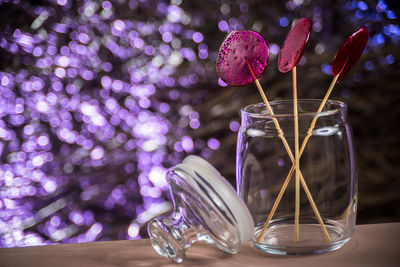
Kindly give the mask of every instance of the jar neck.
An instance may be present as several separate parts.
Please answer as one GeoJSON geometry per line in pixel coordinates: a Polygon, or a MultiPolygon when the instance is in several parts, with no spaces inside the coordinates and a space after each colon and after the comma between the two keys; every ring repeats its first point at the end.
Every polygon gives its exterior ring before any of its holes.
{"type": "MultiPolygon", "coordinates": [[[[254,123],[266,121],[272,121],[276,127],[277,122],[294,120],[293,105],[293,100],[279,100],[270,102],[273,113],[272,115],[263,103],[254,104],[247,106],[241,110],[241,125],[250,125],[254,123]]],[[[317,113],[323,100],[313,99],[300,99],[298,102],[298,119],[304,121],[311,121],[317,116],[316,120],[335,121],[339,123],[347,121],[347,107],[345,103],[338,101],[327,101],[323,107],[321,113],[317,113]]]]}

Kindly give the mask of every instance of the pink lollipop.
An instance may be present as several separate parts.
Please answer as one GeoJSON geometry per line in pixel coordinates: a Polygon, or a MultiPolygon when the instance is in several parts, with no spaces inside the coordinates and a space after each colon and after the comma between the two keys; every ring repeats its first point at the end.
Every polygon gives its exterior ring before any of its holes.
{"type": "Polygon", "coordinates": [[[365,48],[368,41],[369,33],[368,28],[364,26],[357,31],[352,34],[341,47],[335,57],[332,64],[332,76],[340,75],[337,80],[338,83],[349,73],[352,68],[360,58],[365,48]]]}
{"type": "Polygon", "coordinates": [[[280,52],[278,60],[278,68],[280,72],[285,73],[291,71],[299,62],[302,56],[310,35],[311,27],[311,21],[306,18],[300,18],[296,23],[291,29],[287,36],[285,41],[280,52]]]}
{"type": "Polygon", "coordinates": [[[216,69],[219,76],[226,83],[233,86],[244,86],[250,84],[255,80],[249,68],[250,66],[253,71],[253,73],[257,79],[263,74],[268,62],[268,49],[267,44],[263,37],[256,32],[249,30],[242,30],[238,31],[234,31],[230,33],[220,47],[216,63],[216,69]]]}

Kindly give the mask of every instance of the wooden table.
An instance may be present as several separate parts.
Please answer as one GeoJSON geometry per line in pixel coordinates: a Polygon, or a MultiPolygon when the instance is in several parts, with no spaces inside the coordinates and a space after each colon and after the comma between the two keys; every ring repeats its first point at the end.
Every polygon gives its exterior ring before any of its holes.
{"type": "Polygon", "coordinates": [[[277,256],[261,253],[246,245],[237,255],[231,255],[224,253],[210,245],[198,243],[191,246],[188,251],[187,256],[183,264],[176,264],[167,259],[160,256],[153,250],[148,239],[131,241],[116,241],[74,244],[66,244],[50,246],[15,248],[0,248],[0,267],[14,267],[18,266],[25,267],[53,267],[76,266],[83,267],[140,266],[227,266],[231,267],[238,266],[291,266],[302,267],[321,266],[325,267],[334,266],[377,266],[381,267],[400,266],[400,223],[389,223],[385,224],[358,225],[354,237],[340,250],[319,255],[301,256],[277,256]]]}

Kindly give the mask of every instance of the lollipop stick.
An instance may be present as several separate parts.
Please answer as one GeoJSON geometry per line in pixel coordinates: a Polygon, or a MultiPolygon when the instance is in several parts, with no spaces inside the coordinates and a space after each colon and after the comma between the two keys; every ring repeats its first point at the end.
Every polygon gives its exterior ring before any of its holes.
{"type": "MultiPolygon", "coordinates": [[[[263,100],[270,114],[272,115],[274,114],[271,107],[270,106],[269,102],[261,86],[258,79],[257,79],[255,74],[251,66],[249,61],[246,58],[246,62],[248,66],[252,76],[255,81],[256,85],[263,100]]],[[[276,123],[275,126],[277,125],[276,123]]]]}
{"type": "MultiPolygon", "coordinates": [[[[264,92],[249,62],[246,58],[246,62],[248,66],[252,76],[255,81],[256,85],[267,108],[269,112],[272,116],[274,115],[274,113],[264,92]]],[[[287,152],[292,162],[294,162],[294,158],[290,148],[283,134],[283,132],[281,128],[280,127],[279,123],[275,117],[274,116],[273,121],[278,133],[278,135],[282,141],[287,152]]]]}
{"type": "Polygon", "coordinates": [[[299,176],[300,172],[299,165],[299,139],[298,118],[298,114],[297,91],[297,83],[296,66],[292,69],[293,85],[293,106],[294,120],[295,142],[295,177],[296,175],[295,184],[295,242],[299,242],[299,224],[300,204],[300,180],[299,176]]]}
{"type": "MultiPolygon", "coordinates": [[[[319,114],[322,110],[326,103],[339,77],[340,73],[333,78],[333,79],[322,101],[317,111],[317,114],[319,114]]],[[[312,132],[315,126],[318,116],[314,116],[314,117],[310,126],[308,130],[307,129],[307,134],[304,140],[303,141],[300,151],[300,156],[304,150],[307,143],[312,134],[312,132]]]]}

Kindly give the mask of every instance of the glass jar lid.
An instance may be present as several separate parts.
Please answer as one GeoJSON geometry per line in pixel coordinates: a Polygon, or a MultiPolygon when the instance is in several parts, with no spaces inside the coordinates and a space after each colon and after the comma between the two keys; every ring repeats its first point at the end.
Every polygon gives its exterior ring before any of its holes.
{"type": "Polygon", "coordinates": [[[246,206],[229,183],[213,166],[203,159],[197,156],[188,156],[182,163],[170,169],[167,174],[167,180],[170,186],[174,204],[174,213],[168,218],[157,218],[150,222],[148,228],[150,237],[153,247],[160,255],[168,257],[178,262],[184,261],[185,251],[193,242],[204,241],[214,244],[223,251],[233,254],[239,251],[243,243],[251,239],[254,229],[254,222],[246,206]]]}

